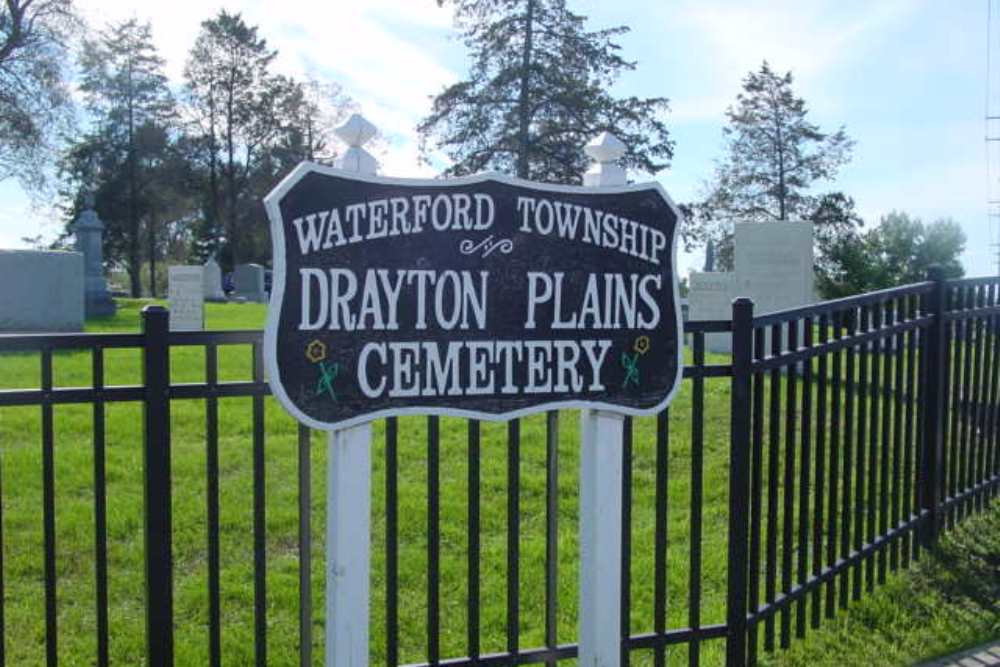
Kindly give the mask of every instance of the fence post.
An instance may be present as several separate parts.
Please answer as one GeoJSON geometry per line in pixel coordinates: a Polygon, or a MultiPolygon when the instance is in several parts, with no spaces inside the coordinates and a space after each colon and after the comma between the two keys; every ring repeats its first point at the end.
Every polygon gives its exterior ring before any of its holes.
{"type": "MultiPolygon", "coordinates": [[[[362,667],[368,664],[369,633],[370,519],[371,495],[371,422],[332,431],[328,435],[326,531],[326,577],[325,664],[329,667],[362,667]]],[[[353,114],[346,123],[335,130],[338,137],[348,145],[348,149],[336,165],[343,170],[372,175],[376,172],[376,160],[362,146],[376,134],[376,128],[359,114],[353,114]]]]}
{"type": "MultiPolygon", "coordinates": [[[[616,667],[620,664],[622,648],[621,625],[622,519],[622,489],[624,416],[618,413],[583,409],[581,416],[580,502],[580,572],[579,663],[588,667],[616,667]]],[[[584,176],[584,185],[595,187],[625,185],[627,173],[616,163],[626,152],[625,144],[606,131],[585,146],[585,152],[597,162],[584,176]]]]}
{"type": "Polygon", "coordinates": [[[751,414],[751,370],[753,339],[753,300],[742,296],[732,302],[732,330],[731,427],[730,442],[728,583],[727,604],[727,666],[740,667],[746,664],[747,632],[747,602],[749,469],[751,414]]]}
{"type": "Polygon", "coordinates": [[[170,386],[168,329],[169,313],[163,306],[149,305],[142,310],[142,325],[144,337],[143,358],[143,383],[145,387],[145,399],[143,405],[144,436],[143,445],[146,617],[146,664],[152,667],[168,667],[173,665],[173,618],[172,597],[171,524],[171,454],[169,390],[170,386]]]}
{"type": "Polygon", "coordinates": [[[928,548],[936,541],[940,526],[939,510],[941,483],[939,467],[942,456],[947,385],[946,370],[946,325],[945,318],[946,294],[943,270],[936,265],[929,270],[928,280],[935,282],[932,290],[922,298],[921,309],[924,315],[932,318],[920,353],[926,364],[925,385],[925,410],[922,447],[920,459],[918,484],[921,490],[921,508],[930,512],[920,531],[920,542],[923,547],[928,548]]]}

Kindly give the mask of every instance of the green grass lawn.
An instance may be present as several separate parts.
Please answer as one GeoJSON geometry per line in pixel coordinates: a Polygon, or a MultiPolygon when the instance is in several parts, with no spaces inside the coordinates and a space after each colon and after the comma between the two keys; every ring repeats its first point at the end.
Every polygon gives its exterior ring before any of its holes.
{"type": "Polygon", "coordinates": [[[1000,501],[994,501],[990,509],[961,523],[956,529],[943,535],[937,549],[924,555],[912,569],[890,577],[887,584],[808,636],[805,641],[795,642],[788,651],[779,653],[763,663],[788,667],[830,665],[909,665],[952,653],[1000,638],[1000,501]]]}
{"type": "MultiPolygon", "coordinates": [[[[44,602],[40,407],[0,409],[0,480],[2,484],[5,636],[8,664],[31,665],[44,663],[44,602]]],[[[92,406],[55,407],[55,475],[60,662],[90,665],[96,653],[92,406]]],[[[137,403],[107,406],[107,484],[111,656],[113,664],[138,665],[144,657],[141,408],[137,403]]],[[[208,652],[205,407],[203,401],[172,402],[172,450],[176,644],[177,665],[205,665],[208,652]]],[[[220,400],[220,461],[223,664],[251,664],[253,655],[252,448],[251,398],[220,400]]],[[[269,665],[298,664],[297,427],[270,397],[266,401],[266,502],[269,665]]],[[[426,660],[427,419],[399,419],[399,493],[400,661],[426,660]]],[[[441,656],[466,654],[467,462],[466,420],[441,419],[441,592],[441,656]]],[[[728,480],[729,379],[705,380],[701,624],[723,623],[725,616],[728,480]]],[[[481,651],[505,650],[507,459],[506,424],[483,423],[481,451],[481,651]]],[[[545,490],[545,416],[522,419],[521,463],[520,610],[522,648],[540,647],[544,640],[545,490]]],[[[687,380],[671,407],[668,471],[668,627],[688,626],[691,490],[691,382],[687,380]]],[[[653,572],[656,462],[654,418],[635,420],[633,467],[631,630],[634,634],[653,631],[653,572]]],[[[577,641],[579,416],[567,411],[560,418],[559,473],[559,643],[577,641]]],[[[373,449],[371,653],[374,665],[384,661],[385,422],[375,424],[373,449]]],[[[314,661],[322,661],[325,470],[325,437],[317,432],[312,438],[314,661]]],[[[208,304],[206,329],[260,329],[265,307],[250,304],[208,304]]],[[[0,355],[0,388],[39,387],[38,354],[0,355]]],[[[61,352],[54,354],[55,386],[88,386],[92,381],[89,353],[61,352]]],[[[106,351],[106,384],[140,384],[141,369],[138,350],[106,351]]],[[[173,382],[204,382],[205,351],[194,347],[170,351],[173,382]]],[[[223,346],[219,352],[221,381],[250,380],[253,359],[249,346],[223,346]]],[[[88,323],[88,331],[138,331],[141,301],[122,300],[116,317],[88,323]]],[[[716,640],[702,645],[703,664],[722,664],[724,641],[716,640]]],[[[669,649],[669,664],[687,664],[686,646],[669,649]]],[[[635,664],[651,663],[651,654],[635,652],[635,664]]]]}
{"type": "MultiPolygon", "coordinates": [[[[41,664],[44,660],[44,603],[40,408],[0,409],[0,432],[3,511],[6,650],[10,664],[41,664]]],[[[90,664],[96,655],[95,620],[92,407],[88,405],[55,407],[55,467],[60,659],[67,664],[90,664]]],[[[114,404],[107,407],[107,485],[111,656],[115,664],[138,664],[143,658],[142,469],[140,405],[114,404]]],[[[204,401],[172,402],[173,501],[177,664],[204,664],[207,658],[206,466],[204,401]]],[[[220,432],[223,661],[227,664],[250,664],[253,654],[251,398],[220,400],[220,432]]],[[[266,402],[266,460],[269,663],[297,664],[297,559],[296,425],[270,397],[266,402]]],[[[426,660],[426,418],[401,418],[399,440],[400,661],[426,660]]],[[[466,421],[446,418],[441,420],[441,656],[465,655],[467,464],[466,421]]],[[[506,648],[506,425],[483,423],[481,495],[482,651],[489,652],[506,648]]],[[[702,624],[724,621],[728,423],[728,379],[706,380],[702,624]]],[[[521,420],[521,645],[526,648],[544,644],[545,418],[541,415],[521,420]]],[[[690,483],[690,391],[688,383],[672,406],[669,472],[669,626],[687,626],[690,483]]],[[[636,419],[634,449],[632,631],[651,631],[655,473],[655,419],[636,419]]],[[[566,412],[560,420],[559,577],[559,642],[575,642],[577,620],[578,414],[566,412]]],[[[373,454],[371,655],[375,664],[384,659],[384,423],[376,423],[373,454]]],[[[315,433],[312,442],[313,575],[315,661],[322,658],[325,467],[325,436],[315,433]]],[[[249,304],[208,304],[206,329],[261,328],[265,308],[249,304]]],[[[0,388],[40,386],[38,354],[0,356],[0,388]]],[[[89,353],[55,353],[54,386],[86,386],[91,382],[89,353]]],[[[136,350],[106,351],[107,385],[140,382],[139,354],[136,350]]],[[[172,381],[192,382],[204,380],[204,351],[198,347],[171,351],[172,381]]],[[[250,379],[251,351],[247,345],[220,348],[220,380],[250,379]]],[[[142,302],[124,300],[116,317],[88,323],[87,331],[137,331],[142,302]]],[[[702,654],[708,665],[722,660],[723,641],[705,643],[702,654]]],[[[686,663],[686,648],[671,649],[672,661],[686,663]]]]}

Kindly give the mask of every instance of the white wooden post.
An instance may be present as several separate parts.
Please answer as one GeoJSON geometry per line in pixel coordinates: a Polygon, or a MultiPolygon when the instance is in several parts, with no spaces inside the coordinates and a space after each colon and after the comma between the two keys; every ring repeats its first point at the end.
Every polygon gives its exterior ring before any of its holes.
{"type": "MultiPolygon", "coordinates": [[[[368,664],[369,622],[371,447],[371,422],[333,431],[328,436],[327,518],[326,549],[326,667],[363,667],[368,664]]],[[[361,146],[375,135],[377,128],[356,113],[345,124],[335,130],[337,136],[348,145],[348,149],[337,164],[339,168],[364,174],[375,174],[377,160],[361,146]]]]}
{"type": "MultiPolygon", "coordinates": [[[[580,519],[580,584],[579,661],[582,667],[616,667],[620,664],[621,570],[623,435],[624,418],[622,414],[595,410],[583,410],[581,418],[580,519]]],[[[616,163],[626,152],[625,144],[606,131],[587,144],[584,151],[596,162],[584,175],[584,185],[592,187],[626,185],[626,171],[616,163]]]]}

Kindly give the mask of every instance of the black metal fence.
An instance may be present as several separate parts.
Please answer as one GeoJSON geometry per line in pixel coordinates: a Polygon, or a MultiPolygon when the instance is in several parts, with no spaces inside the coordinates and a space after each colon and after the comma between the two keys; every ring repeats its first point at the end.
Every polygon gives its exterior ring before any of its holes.
{"type": "MultiPolygon", "coordinates": [[[[785,647],[917,557],[936,535],[995,496],[1000,485],[998,389],[1000,384],[1000,278],[928,282],[757,317],[748,301],[734,303],[732,321],[686,323],[691,343],[684,388],[671,408],[654,419],[625,419],[621,605],[622,662],[752,664],[762,650],[785,647]],[[733,357],[706,356],[706,334],[732,332],[733,357]]],[[[205,642],[204,661],[214,665],[236,663],[239,638],[225,640],[228,607],[220,505],[220,401],[249,400],[249,450],[240,462],[251,476],[252,546],[252,662],[312,665],[323,649],[315,633],[322,590],[314,591],[312,481],[318,458],[309,429],[264,418],[272,410],[261,363],[261,332],[169,332],[164,309],[146,308],[141,334],[0,335],[0,361],[38,357],[41,381],[27,388],[0,378],[0,421],[11,409],[39,408],[39,434],[0,429],[4,448],[41,446],[35,473],[41,481],[43,619],[36,636],[9,622],[8,607],[25,614],[5,566],[22,538],[8,508],[21,480],[4,477],[0,496],[0,616],[0,664],[18,662],[23,644],[37,644],[39,661],[106,664],[117,656],[114,596],[109,597],[107,410],[117,403],[141,405],[143,511],[145,587],[140,606],[147,622],[143,650],[151,664],[173,664],[176,637],[205,642]],[[92,406],[90,442],[59,440],[59,450],[92,446],[93,573],[58,567],[55,412],[72,403],[92,406]],[[203,428],[205,503],[203,557],[175,572],[176,483],[171,409],[195,403],[203,428]],[[268,450],[279,433],[296,441],[297,534],[294,545],[268,543],[268,450]],[[124,348],[141,355],[142,382],[108,385],[107,355],[124,348]],[[54,382],[54,354],[89,355],[89,387],[54,382]],[[93,605],[82,621],[71,619],[70,633],[94,633],[85,655],[60,650],[62,611],[84,604],[93,605]],[[172,377],[171,353],[186,348],[203,352],[203,373],[191,383],[172,377]],[[178,586],[204,580],[206,608],[176,615],[178,586]],[[246,377],[220,373],[220,348],[248,348],[246,377]],[[93,603],[59,596],[61,581],[93,576],[93,603]],[[294,553],[297,606],[288,602],[286,572],[273,572],[278,551],[294,553]],[[280,605],[268,599],[269,575],[281,581],[280,605]],[[273,636],[278,619],[298,637],[273,636]]],[[[576,431],[568,415],[550,414],[497,425],[433,417],[383,420],[374,452],[378,522],[373,518],[373,659],[388,664],[452,665],[554,663],[576,657],[576,431]]]]}

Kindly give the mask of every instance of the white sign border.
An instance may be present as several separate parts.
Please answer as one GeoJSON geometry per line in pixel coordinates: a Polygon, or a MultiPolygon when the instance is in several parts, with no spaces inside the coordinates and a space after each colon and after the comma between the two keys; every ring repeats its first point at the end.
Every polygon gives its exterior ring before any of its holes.
{"type": "Polygon", "coordinates": [[[263,200],[270,221],[273,253],[273,279],[265,329],[263,353],[267,377],[272,393],[286,410],[298,421],[313,429],[333,431],[391,416],[437,415],[498,422],[553,410],[570,409],[585,409],[600,410],[632,416],[650,416],[659,413],[673,400],[683,381],[683,330],[677,261],[679,230],[683,220],[682,213],[659,182],[607,187],[571,186],[540,183],[493,172],[485,172],[470,176],[441,179],[423,179],[388,177],[361,174],[311,162],[305,161],[295,167],[263,200]],[[555,401],[501,413],[491,413],[448,407],[411,407],[382,409],[333,423],[319,421],[305,414],[291,401],[280,380],[277,363],[277,332],[285,286],[285,231],[279,204],[286,193],[311,172],[369,183],[404,186],[443,187],[481,183],[490,181],[544,191],[579,194],[612,194],[654,190],[662,197],[676,217],[672,242],[672,277],[677,335],[677,372],[674,384],[662,402],[650,408],[642,409],[598,401],[576,400],[555,401]]]}

